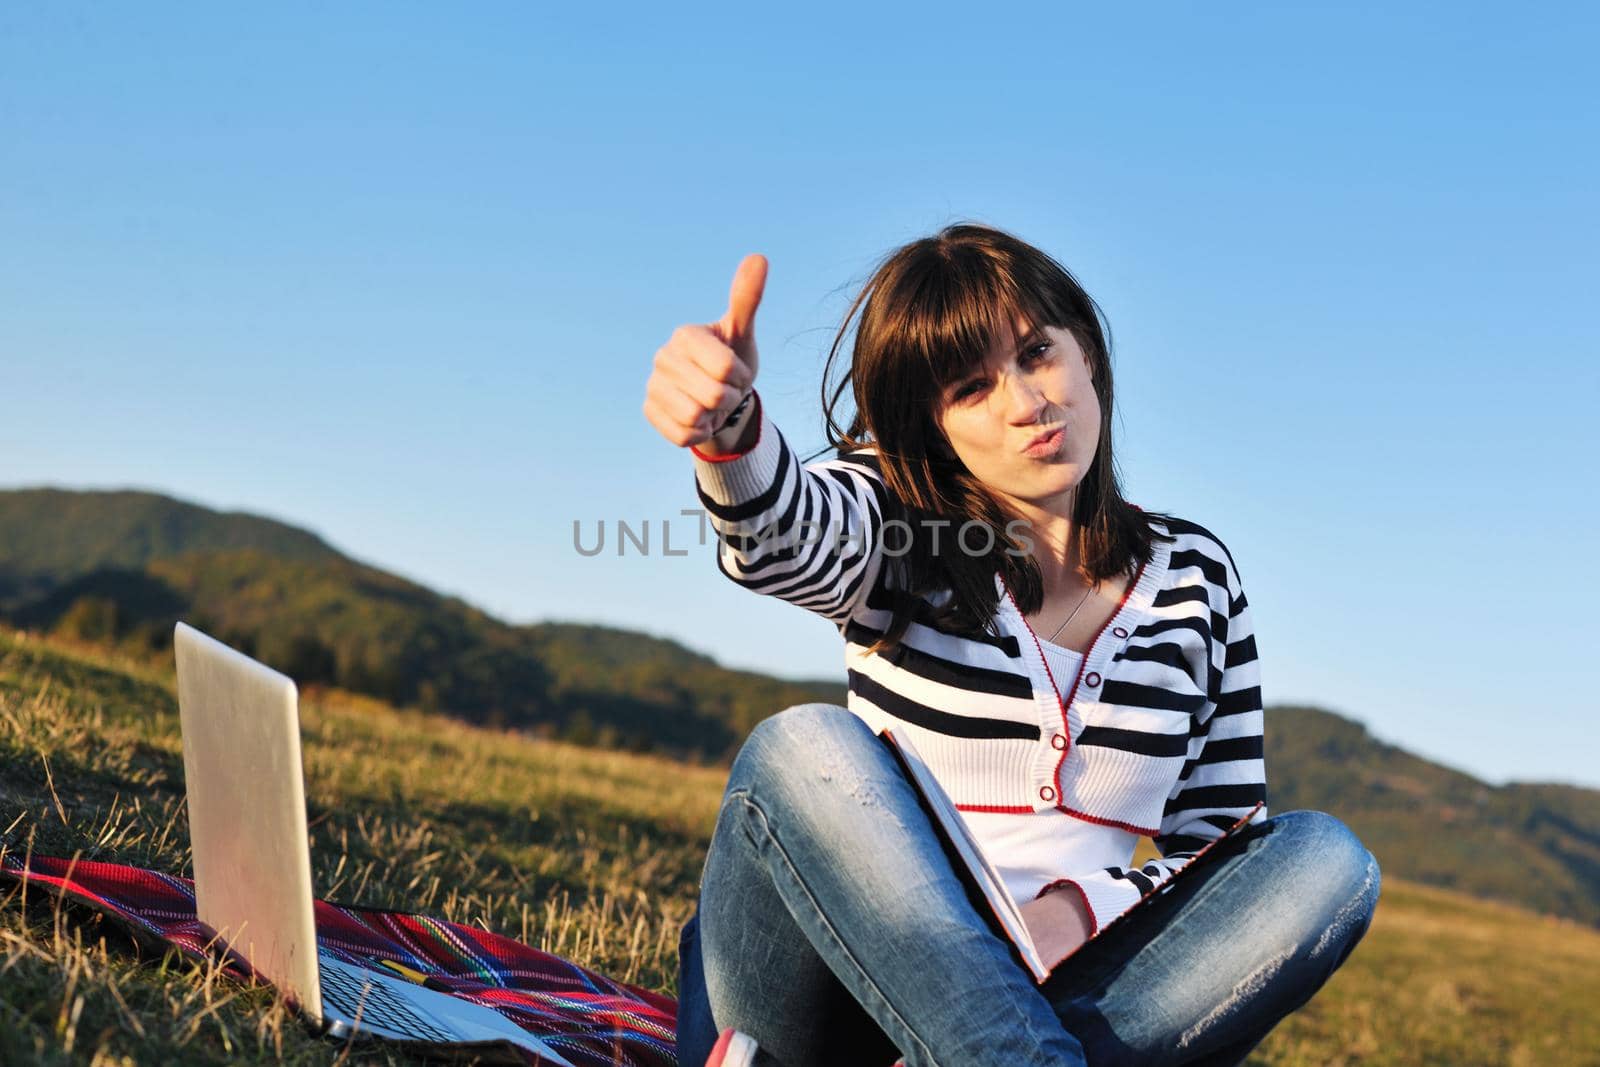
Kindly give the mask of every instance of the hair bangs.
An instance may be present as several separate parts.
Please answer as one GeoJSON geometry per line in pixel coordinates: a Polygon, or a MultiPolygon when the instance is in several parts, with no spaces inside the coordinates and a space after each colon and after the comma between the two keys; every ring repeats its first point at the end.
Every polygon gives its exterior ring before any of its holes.
{"type": "Polygon", "coordinates": [[[938,401],[948,387],[983,365],[996,346],[1015,343],[1028,331],[1051,323],[1053,316],[1003,259],[974,246],[928,247],[928,262],[904,273],[899,279],[905,291],[888,295],[887,305],[894,308],[885,339],[907,369],[914,368],[928,386],[926,399],[938,401]]]}

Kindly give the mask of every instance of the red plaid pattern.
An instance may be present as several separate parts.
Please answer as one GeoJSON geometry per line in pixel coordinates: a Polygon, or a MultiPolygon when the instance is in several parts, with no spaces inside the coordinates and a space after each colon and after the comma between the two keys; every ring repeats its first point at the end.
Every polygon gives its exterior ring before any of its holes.
{"type": "MultiPolygon", "coordinates": [[[[675,1002],[672,998],[610,979],[559,957],[480,929],[410,913],[350,907],[315,901],[315,919],[319,946],[360,967],[376,956],[404,964],[448,986],[455,995],[491,1007],[542,1040],[579,1067],[675,1067],[675,1002]]],[[[122,864],[9,854],[0,855],[0,876],[33,884],[122,920],[141,938],[171,945],[195,959],[216,959],[207,930],[197,921],[192,881],[122,864]]],[[[225,968],[237,978],[253,977],[248,964],[231,952],[223,960],[225,968]]]]}

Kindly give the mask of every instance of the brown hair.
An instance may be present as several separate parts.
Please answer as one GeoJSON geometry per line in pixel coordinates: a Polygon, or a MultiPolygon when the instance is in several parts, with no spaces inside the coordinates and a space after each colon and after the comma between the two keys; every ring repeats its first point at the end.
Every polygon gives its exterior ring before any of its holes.
{"type": "Polygon", "coordinates": [[[1035,560],[1006,529],[1013,516],[957,458],[939,423],[944,388],[977,366],[1020,317],[1035,327],[1051,326],[1069,330],[1087,356],[1102,418],[1095,458],[1077,488],[1072,519],[1081,573],[1094,582],[1147,564],[1155,538],[1166,539],[1151,523],[1168,517],[1145,513],[1122,498],[1112,447],[1113,390],[1108,331],[1100,308],[1065,268],[1043,252],[1004,232],[976,224],[957,224],[897,249],[884,260],[853,302],[832,343],[823,376],[822,394],[827,440],[839,454],[871,448],[897,514],[912,530],[908,546],[901,537],[883,565],[898,568],[891,625],[872,651],[894,646],[920,611],[919,597],[947,589],[953,594],[928,621],[963,634],[991,633],[998,600],[993,574],[999,571],[1023,615],[1036,612],[1043,602],[1043,580],[1035,560]],[[925,520],[948,520],[943,542],[948,547],[962,523],[977,520],[993,530],[992,549],[985,556],[933,548],[938,532],[925,520]],[[852,360],[830,396],[828,382],[854,321],[852,360]],[[841,428],[834,411],[848,388],[857,409],[847,428],[841,428]]]}

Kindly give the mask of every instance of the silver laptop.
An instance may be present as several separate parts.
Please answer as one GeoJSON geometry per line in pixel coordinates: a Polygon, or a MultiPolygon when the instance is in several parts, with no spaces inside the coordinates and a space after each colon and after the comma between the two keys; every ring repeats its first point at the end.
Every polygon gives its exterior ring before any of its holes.
{"type": "Polygon", "coordinates": [[[291,680],[180,621],[175,632],[180,718],[198,917],[269,981],[288,995],[314,1024],[335,1038],[369,1037],[403,1041],[507,1042],[540,1055],[540,1063],[572,1065],[544,1043],[494,1010],[395,976],[351,965],[319,949],[316,942],[296,688],[291,680]]]}

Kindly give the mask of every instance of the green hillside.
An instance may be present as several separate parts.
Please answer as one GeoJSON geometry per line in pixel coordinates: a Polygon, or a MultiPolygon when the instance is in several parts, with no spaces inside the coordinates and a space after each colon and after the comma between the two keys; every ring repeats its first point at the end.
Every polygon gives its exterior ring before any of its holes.
{"type": "Polygon", "coordinates": [[[251,548],[282,559],[339,559],[339,554],[314,534],[271,519],[240,513],[222,513],[153,493],[137,491],[88,492],[41,488],[0,492],[0,609],[14,606],[74,578],[100,569],[139,570],[146,564],[200,548],[222,551],[251,548]]]}
{"type": "MultiPolygon", "coordinates": [[[[314,882],[320,893],[352,903],[421,911],[490,928],[629,981],[674,993],[676,935],[690,913],[726,770],[544,740],[465,724],[327,690],[302,702],[314,882]]],[[[1326,989],[1276,1030],[1248,1061],[1254,1067],[1572,1066],[1600,1064],[1600,931],[1410,882],[1388,869],[1373,929],[1326,989]]],[[[176,708],[169,671],[0,628],[0,845],[187,872],[190,865],[176,708]]],[[[114,924],[78,907],[57,908],[43,895],[0,891],[0,1063],[126,1065],[415,1063],[394,1051],[355,1052],[308,1036],[264,990],[243,988],[132,941],[114,924]]]]}
{"type": "Polygon", "coordinates": [[[1600,791],[1555,785],[1515,785],[1495,787],[1372,738],[1361,725],[1327,712],[1309,708],[1275,707],[1269,710],[1266,734],[1269,801],[1274,810],[1309,808],[1338,811],[1389,871],[1419,881],[1600,924],[1600,791]]]}

